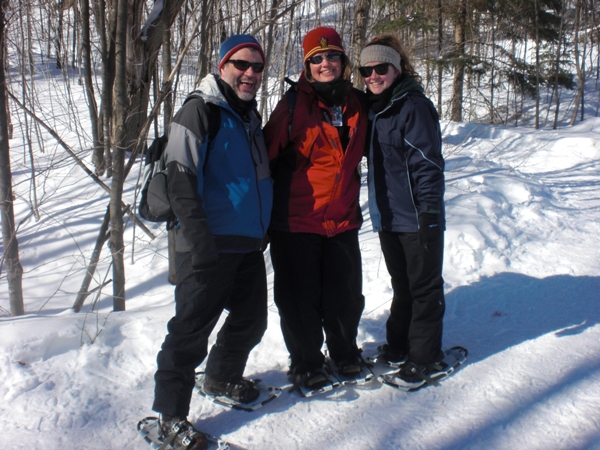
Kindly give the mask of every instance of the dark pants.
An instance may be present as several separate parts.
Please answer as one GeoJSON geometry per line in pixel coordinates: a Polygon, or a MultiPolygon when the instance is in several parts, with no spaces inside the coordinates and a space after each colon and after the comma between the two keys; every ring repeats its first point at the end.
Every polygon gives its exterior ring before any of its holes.
{"type": "Polygon", "coordinates": [[[426,245],[419,245],[418,233],[379,232],[380,241],[387,268],[391,276],[393,292],[393,299],[386,327],[388,344],[394,349],[408,351],[410,360],[416,363],[425,364],[439,361],[443,355],[441,350],[442,342],[443,320],[445,305],[442,274],[444,238],[431,242],[426,245]]]}
{"type": "Polygon", "coordinates": [[[176,253],[177,283],[175,291],[176,314],[167,325],[168,333],[157,356],[158,369],[155,375],[155,389],[154,410],[166,415],[186,417],[188,413],[195,380],[195,370],[207,356],[208,339],[223,310],[227,309],[229,313],[217,336],[216,344],[211,348],[206,367],[206,374],[217,381],[235,382],[242,378],[245,366],[250,352],[260,341],[267,327],[267,294],[265,265],[262,252],[245,253],[219,253],[219,266],[205,283],[197,281],[193,273],[190,253],[176,253]]]}
{"type": "Polygon", "coordinates": [[[358,230],[351,230],[332,237],[308,233],[271,232],[271,255],[274,271],[274,298],[279,311],[283,336],[292,361],[291,369],[299,373],[322,367],[324,358],[321,348],[324,341],[323,334],[324,330],[328,351],[333,360],[342,361],[358,354],[356,339],[358,326],[364,306],[364,298],[362,294],[362,279],[361,258],[358,239],[358,230]]]}

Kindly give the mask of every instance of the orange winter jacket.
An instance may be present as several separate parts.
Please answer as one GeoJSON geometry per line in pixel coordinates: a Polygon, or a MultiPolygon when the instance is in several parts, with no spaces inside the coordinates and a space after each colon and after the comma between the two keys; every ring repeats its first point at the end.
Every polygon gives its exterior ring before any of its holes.
{"type": "Polygon", "coordinates": [[[362,223],[361,209],[359,204],[360,178],[359,166],[366,143],[368,116],[360,97],[364,94],[349,86],[342,109],[343,125],[348,127],[348,143],[344,152],[337,128],[330,123],[331,111],[319,98],[309,82],[301,74],[291,126],[289,120],[289,112],[286,96],[280,100],[263,131],[271,164],[274,187],[274,201],[272,213],[271,228],[280,231],[312,233],[331,236],[360,227],[362,223]]]}

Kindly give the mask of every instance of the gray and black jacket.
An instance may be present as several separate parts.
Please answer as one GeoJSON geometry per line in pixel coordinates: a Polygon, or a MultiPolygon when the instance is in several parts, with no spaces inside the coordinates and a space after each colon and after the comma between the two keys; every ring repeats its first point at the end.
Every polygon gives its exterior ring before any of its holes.
{"type": "Polygon", "coordinates": [[[270,220],[273,194],[268,161],[259,115],[254,109],[248,114],[245,120],[228,104],[218,85],[218,75],[207,75],[200,84],[200,97],[188,100],[177,113],[170,127],[167,149],[168,186],[171,205],[178,222],[176,229],[176,250],[180,252],[191,252],[194,270],[208,269],[216,266],[219,252],[232,252],[245,253],[261,249],[270,220]],[[209,117],[217,107],[219,118],[217,123],[209,117]],[[218,126],[218,130],[209,133],[209,126],[218,126]]]}

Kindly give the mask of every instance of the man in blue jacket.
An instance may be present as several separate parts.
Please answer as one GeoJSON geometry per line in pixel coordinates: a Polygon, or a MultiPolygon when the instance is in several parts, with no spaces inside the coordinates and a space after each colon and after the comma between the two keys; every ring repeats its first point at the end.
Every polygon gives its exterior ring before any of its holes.
{"type": "Polygon", "coordinates": [[[175,437],[171,445],[177,449],[201,449],[208,445],[205,436],[194,428],[186,419],[195,382],[195,370],[207,356],[208,338],[225,308],[229,313],[208,356],[206,367],[204,391],[212,395],[227,396],[238,402],[249,403],[258,397],[259,391],[243,374],[250,351],[259,343],[267,327],[267,290],[265,265],[262,251],[271,214],[272,192],[268,162],[255,96],[261,82],[265,59],[261,46],[251,35],[233,35],[220,46],[219,74],[208,75],[201,82],[198,96],[188,99],[176,115],[170,127],[167,149],[168,189],[172,209],[178,221],[176,232],[176,260],[177,282],[175,293],[176,313],[168,324],[168,333],[157,356],[156,388],[153,409],[160,413],[161,430],[165,437],[175,437]]]}

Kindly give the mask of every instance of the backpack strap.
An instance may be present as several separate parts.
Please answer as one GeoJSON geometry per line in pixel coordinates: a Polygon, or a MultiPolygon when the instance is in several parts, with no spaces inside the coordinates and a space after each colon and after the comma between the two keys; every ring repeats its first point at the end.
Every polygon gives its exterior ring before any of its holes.
{"type": "Polygon", "coordinates": [[[184,104],[193,99],[197,98],[202,99],[207,110],[207,130],[206,141],[207,147],[206,154],[203,165],[203,172],[205,174],[211,148],[210,142],[214,140],[219,131],[221,125],[220,122],[220,116],[221,112],[218,106],[209,102],[205,102],[201,91],[197,90],[193,90],[186,98],[183,103],[184,104]]]}
{"type": "Polygon", "coordinates": [[[291,136],[292,123],[294,111],[296,105],[296,101],[298,92],[298,83],[290,79],[289,77],[285,77],[284,81],[291,85],[285,93],[285,96],[288,107],[289,116],[288,129],[288,136],[291,136]]]}

